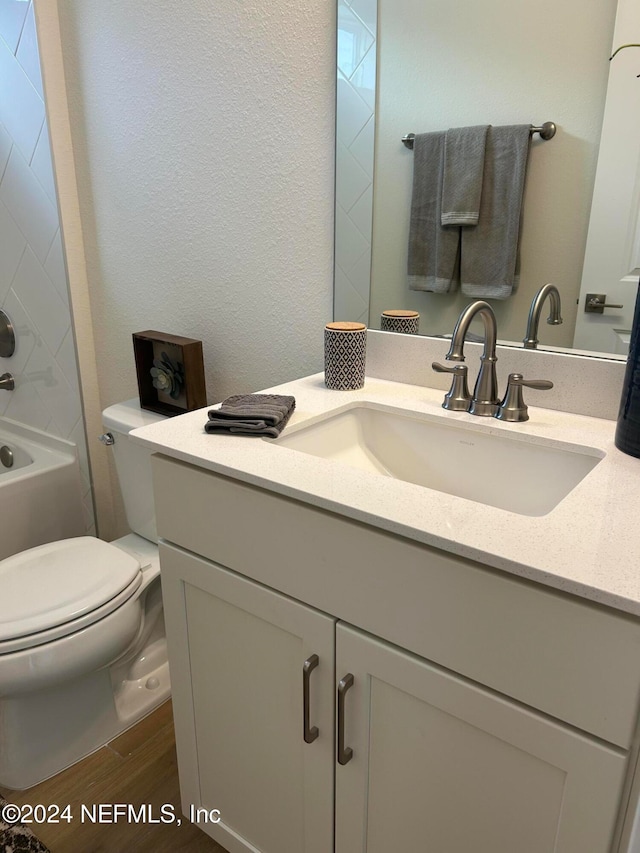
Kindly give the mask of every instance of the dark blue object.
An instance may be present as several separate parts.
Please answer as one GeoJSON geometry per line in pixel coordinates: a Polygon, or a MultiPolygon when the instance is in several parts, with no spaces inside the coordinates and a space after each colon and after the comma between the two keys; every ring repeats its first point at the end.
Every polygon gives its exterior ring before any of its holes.
{"type": "Polygon", "coordinates": [[[617,448],[626,453],[635,457],[640,457],[640,285],[639,287],[635,307],[630,343],[629,352],[625,374],[615,437],[615,444],[617,448]]]}

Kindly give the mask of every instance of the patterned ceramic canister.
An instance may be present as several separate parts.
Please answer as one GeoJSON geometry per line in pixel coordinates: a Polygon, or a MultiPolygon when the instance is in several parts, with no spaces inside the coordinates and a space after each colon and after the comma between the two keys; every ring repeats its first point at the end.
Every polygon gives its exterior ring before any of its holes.
{"type": "Polygon", "coordinates": [[[384,310],[381,315],[381,330],[409,334],[418,334],[420,316],[418,312],[410,310],[384,310]]]}
{"type": "Polygon", "coordinates": [[[324,332],[325,372],[325,384],[327,388],[334,390],[356,390],[364,387],[365,373],[366,341],[367,330],[365,324],[354,322],[333,322],[326,325],[324,332]]]}

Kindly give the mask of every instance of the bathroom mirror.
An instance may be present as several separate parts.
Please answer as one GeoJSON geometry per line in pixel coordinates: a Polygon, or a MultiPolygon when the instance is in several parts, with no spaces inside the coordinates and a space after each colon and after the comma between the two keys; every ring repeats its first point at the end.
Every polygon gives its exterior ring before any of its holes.
{"type": "MultiPolygon", "coordinates": [[[[529,158],[520,243],[521,275],[517,291],[505,301],[492,300],[501,341],[522,342],[532,299],[541,286],[552,281],[562,294],[562,326],[547,325],[548,305],[544,306],[539,331],[540,347],[561,350],[572,347],[577,316],[585,307],[578,304],[607,88],[610,52],[616,16],[617,0],[593,0],[586,16],[581,0],[543,0],[535,4],[505,0],[455,0],[338,0],[338,92],[337,115],[335,319],[362,320],[378,330],[383,309],[412,309],[420,313],[420,334],[450,335],[462,307],[471,300],[459,293],[439,294],[410,291],[406,283],[407,244],[414,155],[401,141],[404,135],[476,124],[534,124],[553,121],[559,126],[556,136],[547,142],[534,133],[529,158]]],[[[628,300],[632,307],[636,292],[630,288],[628,300]]]]}

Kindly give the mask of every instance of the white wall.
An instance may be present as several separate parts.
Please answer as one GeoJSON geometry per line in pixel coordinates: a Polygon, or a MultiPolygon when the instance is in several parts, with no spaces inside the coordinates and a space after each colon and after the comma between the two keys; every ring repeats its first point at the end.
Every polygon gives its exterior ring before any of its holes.
{"type": "Polygon", "coordinates": [[[86,247],[101,400],[103,405],[137,394],[130,333],[151,328],[203,339],[209,403],[233,393],[253,391],[321,368],[323,328],[332,313],[334,67],[334,12],[332,2],[269,3],[253,2],[211,4],[208,0],[179,4],[165,0],[140,5],[123,0],[59,0],[61,33],[86,247]]]}
{"type": "Polygon", "coordinates": [[[586,9],[583,0],[539,0],[535,3],[518,0],[457,0],[381,0],[379,11],[379,92],[377,124],[371,324],[378,329],[379,313],[386,308],[412,308],[421,312],[421,332],[428,334],[451,331],[461,308],[469,300],[457,294],[435,295],[408,291],[406,283],[406,262],[413,156],[400,142],[402,135],[476,124],[507,124],[555,122],[560,126],[555,139],[545,143],[535,137],[529,163],[521,244],[522,274],[519,292],[503,302],[494,301],[501,339],[522,340],[531,298],[540,286],[551,280],[567,295],[563,304],[564,326],[551,327],[541,324],[541,341],[558,346],[571,346],[603,110],[616,0],[592,0],[586,9]]]}
{"type": "Polygon", "coordinates": [[[17,384],[13,392],[0,392],[0,415],[74,442],[78,447],[81,466],[85,530],[93,531],[93,508],[75,353],[58,216],[56,192],[51,161],[32,3],[0,0],[0,306],[12,320],[16,334],[16,351],[11,358],[0,358],[0,373],[11,372],[17,384]]]}

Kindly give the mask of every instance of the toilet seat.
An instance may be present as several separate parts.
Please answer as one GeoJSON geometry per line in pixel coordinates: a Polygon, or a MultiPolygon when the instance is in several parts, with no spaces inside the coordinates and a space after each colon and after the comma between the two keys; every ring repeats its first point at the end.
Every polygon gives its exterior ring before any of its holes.
{"type": "Polygon", "coordinates": [[[0,655],[41,644],[74,632],[101,619],[119,607],[136,592],[142,581],[141,563],[129,553],[93,537],[77,537],[39,546],[0,562],[0,655]]]}

